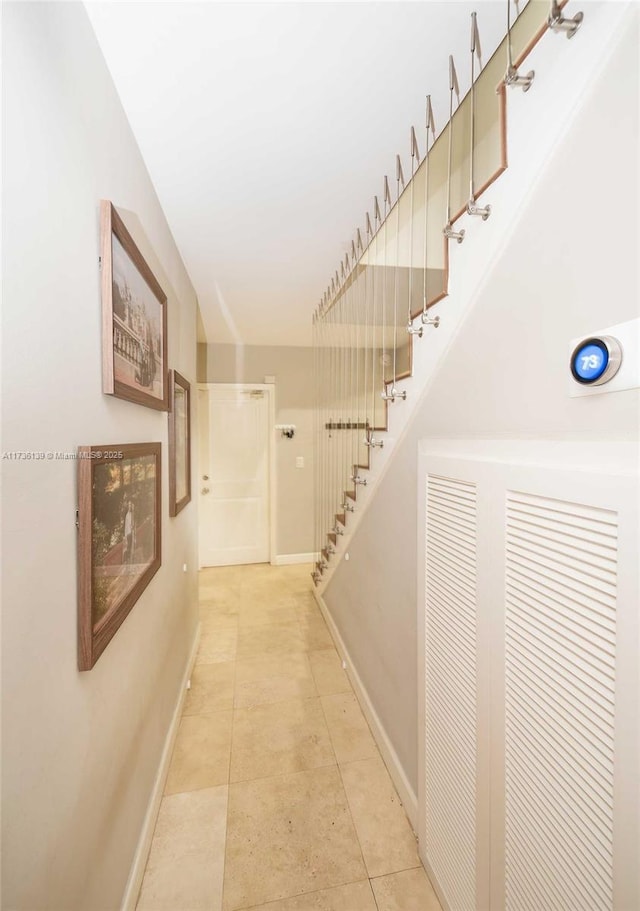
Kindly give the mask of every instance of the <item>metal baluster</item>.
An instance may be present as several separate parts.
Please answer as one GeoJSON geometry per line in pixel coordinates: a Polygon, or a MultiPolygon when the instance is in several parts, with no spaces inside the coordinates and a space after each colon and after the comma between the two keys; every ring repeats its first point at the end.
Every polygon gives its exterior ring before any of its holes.
{"type": "MultiPolygon", "coordinates": [[[[349,480],[354,481],[354,476],[357,472],[354,466],[354,456],[352,434],[354,397],[353,392],[353,343],[352,296],[349,292],[345,314],[345,335],[343,341],[348,369],[344,397],[347,404],[347,414],[345,436],[346,443],[345,452],[345,461],[344,465],[345,475],[349,480]]],[[[349,259],[347,254],[345,258],[346,268],[348,272],[349,259]]]]}
{"type": "MultiPolygon", "coordinates": [[[[358,431],[353,426],[358,422],[354,420],[355,408],[355,401],[357,394],[357,384],[355,372],[353,368],[356,345],[354,343],[355,321],[353,302],[356,296],[352,292],[349,324],[350,332],[349,344],[351,369],[350,376],[349,396],[350,400],[349,436],[350,444],[350,469],[349,476],[354,485],[366,484],[366,480],[361,478],[359,474],[359,458],[357,449],[358,443],[358,431]]],[[[353,275],[352,273],[351,291],[355,291],[353,284],[353,275]]]]}
{"type": "Polygon", "coordinates": [[[322,552],[324,543],[322,533],[325,526],[328,479],[328,433],[326,426],[328,415],[328,365],[327,336],[328,308],[331,302],[330,285],[325,296],[325,305],[320,325],[320,378],[321,412],[319,424],[320,444],[319,458],[321,459],[320,474],[321,493],[319,527],[318,533],[319,569],[322,574],[326,568],[327,563],[322,552]]]}
{"type": "Polygon", "coordinates": [[[408,305],[407,320],[407,333],[422,338],[423,334],[423,329],[422,325],[414,328],[412,314],[413,292],[413,269],[412,265],[413,253],[413,232],[414,210],[414,179],[416,168],[416,163],[419,162],[419,151],[415,129],[411,125],[410,136],[411,159],[410,198],[409,253],[408,305]]]}
{"type": "Polygon", "coordinates": [[[360,464],[360,431],[361,405],[360,382],[360,346],[361,342],[360,321],[360,296],[359,277],[357,265],[358,257],[355,240],[351,242],[351,274],[353,294],[353,305],[352,310],[354,317],[355,361],[355,426],[352,430],[352,440],[357,464],[360,464]]]}
{"type": "Polygon", "coordinates": [[[372,343],[371,357],[372,365],[372,405],[373,417],[372,432],[375,427],[376,421],[376,411],[377,379],[376,375],[377,361],[376,353],[377,337],[378,302],[376,292],[376,276],[380,276],[378,284],[380,289],[379,294],[381,298],[382,280],[382,272],[378,264],[381,218],[380,208],[377,196],[374,196],[374,221],[375,249],[373,279],[373,320],[372,343]]]}
{"type": "Polygon", "coordinates": [[[331,488],[330,506],[326,530],[328,533],[332,525],[332,516],[336,510],[335,505],[338,494],[343,488],[343,458],[344,438],[342,432],[342,389],[344,381],[344,352],[342,344],[342,331],[341,327],[342,319],[343,293],[340,278],[336,272],[339,289],[334,308],[334,313],[332,333],[335,356],[335,372],[333,378],[334,397],[336,405],[332,433],[334,450],[333,469],[333,476],[331,488]]]}
{"type": "Polygon", "coordinates": [[[317,586],[321,580],[322,574],[320,559],[321,546],[320,542],[319,525],[321,518],[321,478],[320,425],[322,413],[321,402],[321,381],[319,341],[323,307],[322,299],[318,308],[313,317],[313,348],[314,356],[313,360],[315,389],[315,413],[314,442],[315,446],[314,471],[314,539],[315,562],[312,577],[314,582],[317,586]]]}
{"type": "Polygon", "coordinates": [[[333,324],[335,317],[336,302],[335,297],[336,289],[334,280],[332,280],[332,295],[325,325],[326,351],[326,370],[325,383],[327,404],[325,430],[326,456],[326,478],[324,516],[321,538],[323,548],[326,552],[325,536],[328,525],[333,494],[333,486],[335,435],[331,427],[334,417],[334,390],[333,385],[335,381],[335,353],[333,345],[333,324]]]}
{"type": "Polygon", "coordinates": [[[346,362],[347,350],[344,340],[346,313],[346,300],[345,296],[346,290],[344,284],[344,264],[341,260],[340,265],[341,291],[338,306],[336,329],[336,346],[340,368],[337,373],[336,390],[336,397],[339,415],[336,436],[338,443],[336,485],[338,490],[334,489],[334,503],[339,490],[340,496],[346,485],[345,456],[346,442],[344,430],[345,418],[345,391],[347,383],[347,366],[346,362]]]}
{"type": "MultiPolygon", "coordinates": [[[[318,480],[317,437],[318,411],[319,400],[318,391],[317,339],[317,327],[318,311],[315,311],[312,318],[312,335],[314,394],[315,403],[314,422],[314,448],[316,456],[314,460],[314,467],[313,488],[314,492],[313,515],[313,528],[314,552],[317,552],[317,541],[318,543],[317,526],[318,480]]],[[[318,566],[318,560],[315,559],[312,574],[313,581],[316,585],[319,583],[321,576],[318,566]]]]}
{"type": "Polygon", "coordinates": [[[331,516],[335,510],[336,498],[344,486],[344,473],[343,469],[344,455],[344,438],[341,430],[343,419],[342,389],[344,384],[344,352],[342,344],[343,293],[341,279],[336,269],[338,291],[334,308],[333,341],[335,357],[334,397],[336,414],[333,431],[334,451],[334,473],[331,492],[331,498],[327,529],[330,529],[331,516]]]}
{"type": "Polygon", "coordinates": [[[396,398],[407,399],[407,390],[401,392],[396,388],[397,364],[397,315],[399,260],[399,242],[400,224],[399,219],[400,191],[400,184],[405,185],[400,156],[396,154],[396,177],[397,187],[396,210],[396,240],[394,282],[394,301],[393,312],[394,318],[393,333],[392,380],[391,389],[385,389],[382,394],[382,398],[387,401],[395,402],[396,398]]]}
{"type": "Polygon", "coordinates": [[[387,307],[388,277],[388,217],[392,204],[389,184],[387,175],[385,175],[383,182],[383,205],[384,211],[383,226],[384,230],[383,247],[383,255],[382,316],[381,339],[382,361],[381,365],[382,371],[382,395],[386,389],[386,373],[385,371],[387,354],[386,349],[387,307]]]}
{"type": "Polygon", "coordinates": [[[357,426],[358,396],[358,344],[356,296],[355,275],[355,245],[352,240],[349,277],[350,285],[350,353],[351,375],[351,397],[349,438],[351,446],[352,462],[355,466],[359,463],[357,426]]]}
{"type": "MultiPolygon", "coordinates": [[[[364,343],[364,375],[363,379],[364,397],[364,417],[365,433],[363,442],[367,446],[369,429],[371,425],[369,421],[368,382],[369,365],[370,323],[369,319],[371,306],[369,298],[369,291],[370,287],[369,274],[372,268],[371,262],[372,248],[371,250],[372,236],[370,217],[367,211],[365,218],[365,229],[367,236],[367,257],[363,273],[364,299],[364,322],[365,326],[364,343]]],[[[358,228],[358,237],[362,251],[362,237],[358,228]]]]}
{"type": "Polygon", "coordinates": [[[490,205],[480,207],[476,203],[474,179],[475,127],[475,58],[477,57],[480,72],[482,68],[481,51],[479,33],[477,23],[477,13],[471,12],[471,71],[470,124],[470,157],[469,198],[466,209],[468,215],[481,217],[483,221],[487,220],[491,213],[490,205]]]}
{"type": "MultiPolygon", "coordinates": [[[[372,448],[383,448],[384,442],[375,438],[377,391],[377,373],[376,368],[378,359],[376,355],[376,320],[378,313],[376,294],[376,283],[375,279],[377,267],[382,219],[378,198],[376,195],[374,201],[375,254],[374,259],[375,265],[372,274],[372,284],[373,288],[372,303],[373,318],[372,323],[372,347],[371,351],[372,367],[372,425],[367,434],[367,447],[372,448]]],[[[384,352],[384,338],[382,334],[382,340],[380,357],[383,358],[384,352]]],[[[381,276],[382,287],[380,297],[383,298],[384,290],[384,275],[381,276]]],[[[381,362],[382,379],[384,384],[384,366],[381,362]]],[[[384,322],[382,314],[382,305],[380,311],[381,320],[384,322]]],[[[384,325],[381,332],[384,333],[384,325]]]]}
{"type": "MultiPolygon", "coordinates": [[[[347,483],[352,480],[352,470],[349,466],[352,456],[352,450],[350,442],[350,429],[351,419],[346,420],[346,414],[343,408],[343,417],[341,423],[341,436],[342,440],[341,459],[341,488],[342,508],[346,511],[353,511],[353,506],[349,504],[349,499],[347,495],[347,483]]],[[[340,343],[343,357],[344,372],[341,387],[341,400],[345,406],[349,395],[349,407],[351,407],[351,374],[346,362],[351,354],[349,334],[350,330],[350,321],[346,295],[347,289],[345,283],[345,289],[343,315],[344,329],[341,335],[340,343]]],[[[344,262],[340,265],[344,271],[344,262]]],[[[348,265],[348,255],[345,260],[348,265]]]]}
{"type": "MultiPolygon", "coordinates": [[[[367,287],[365,283],[365,304],[368,326],[369,320],[369,314],[371,314],[371,334],[368,333],[367,342],[370,346],[370,356],[368,349],[366,353],[366,364],[371,360],[371,374],[372,378],[371,391],[371,418],[369,422],[368,404],[365,407],[365,421],[366,425],[364,443],[369,449],[383,446],[383,441],[376,441],[374,433],[376,414],[376,314],[376,276],[378,245],[378,235],[376,229],[375,236],[375,253],[373,252],[374,234],[369,214],[367,211],[365,221],[368,238],[368,267],[371,272],[371,280],[369,284],[371,291],[370,303],[367,294],[367,287]]],[[[377,228],[380,216],[380,212],[377,197],[374,197],[374,222],[377,228]]],[[[365,373],[365,390],[366,402],[368,403],[368,378],[365,373]]]]}
{"type": "Polygon", "coordinates": [[[449,57],[449,77],[450,99],[449,124],[448,147],[447,190],[446,221],[443,231],[446,238],[456,240],[458,244],[462,243],[465,235],[464,228],[457,232],[452,228],[451,219],[451,207],[450,203],[451,187],[452,151],[453,125],[453,97],[455,92],[457,100],[457,106],[459,106],[460,98],[459,87],[453,58],[451,54],[449,57]]]}
{"type": "Polygon", "coordinates": [[[428,315],[428,290],[427,286],[428,266],[428,223],[429,201],[429,131],[431,131],[432,143],[435,139],[435,125],[430,95],[426,95],[426,148],[424,165],[425,169],[424,212],[424,259],[423,282],[423,307],[421,318],[422,325],[432,325],[438,329],[440,322],[440,316],[432,317],[428,315]]]}
{"type": "Polygon", "coordinates": [[[364,251],[360,229],[356,230],[355,242],[351,249],[354,256],[354,272],[356,287],[357,353],[357,425],[355,429],[356,449],[360,461],[361,446],[362,440],[360,434],[362,427],[366,427],[366,408],[365,404],[366,386],[364,377],[366,369],[366,331],[365,314],[366,300],[362,294],[365,287],[366,274],[363,259],[364,251]]]}
{"type": "MultiPolygon", "coordinates": [[[[344,533],[340,527],[336,518],[335,507],[336,498],[335,495],[335,489],[333,485],[331,485],[330,494],[328,499],[329,507],[327,514],[327,521],[326,528],[331,528],[334,534],[338,535],[344,533]]],[[[337,431],[330,431],[330,433],[336,433],[335,440],[338,440],[337,431]]],[[[334,309],[338,307],[338,303],[336,303],[334,309]]]]}

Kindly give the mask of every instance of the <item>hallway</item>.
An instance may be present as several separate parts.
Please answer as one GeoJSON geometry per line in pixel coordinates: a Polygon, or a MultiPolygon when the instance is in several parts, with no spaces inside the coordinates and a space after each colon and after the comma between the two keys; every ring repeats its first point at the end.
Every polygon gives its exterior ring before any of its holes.
{"type": "Polygon", "coordinates": [[[413,833],[332,643],[332,639],[310,589],[310,567],[258,565],[206,569],[200,573],[200,644],[184,708],[138,905],[138,911],[240,911],[439,911],[440,906],[421,867],[413,833]]]}

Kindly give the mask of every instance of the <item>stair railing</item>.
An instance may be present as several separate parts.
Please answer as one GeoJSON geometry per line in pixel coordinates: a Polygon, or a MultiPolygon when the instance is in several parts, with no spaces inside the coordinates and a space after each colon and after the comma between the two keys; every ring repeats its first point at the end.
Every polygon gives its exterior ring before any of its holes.
{"type": "Polygon", "coordinates": [[[411,174],[406,186],[399,154],[396,158],[396,199],[393,205],[387,176],[383,182],[383,215],[376,195],[372,215],[365,213],[365,247],[360,228],[330,281],[313,318],[314,372],[316,387],[315,456],[315,537],[317,557],[313,573],[314,582],[320,585],[356,505],[358,488],[368,485],[366,473],[376,449],[383,448],[388,405],[407,396],[396,384],[411,373],[414,338],[423,338],[425,326],[438,327],[441,317],[428,311],[448,294],[449,240],[464,241],[465,229],[454,227],[462,215],[488,219],[492,208],[477,201],[506,168],[506,88],[520,87],[527,93],[534,82],[534,70],[522,75],[518,68],[547,30],[574,37],[584,19],[581,12],[568,19],[562,14],[568,0],[531,0],[512,18],[511,0],[506,0],[506,35],[483,67],[477,13],[471,14],[470,87],[462,101],[453,55],[449,57],[449,120],[437,137],[430,94],[426,96],[425,155],[421,163],[415,128],[410,129],[411,174]],[[414,310],[415,262],[421,260],[422,299],[414,310]],[[407,297],[406,323],[398,324],[405,284],[407,297]],[[389,246],[390,216],[396,234],[389,246]],[[393,287],[389,295],[389,270],[393,268],[393,287]],[[436,216],[445,211],[444,229],[436,216]],[[414,257],[415,247],[423,254],[414,257]]]}

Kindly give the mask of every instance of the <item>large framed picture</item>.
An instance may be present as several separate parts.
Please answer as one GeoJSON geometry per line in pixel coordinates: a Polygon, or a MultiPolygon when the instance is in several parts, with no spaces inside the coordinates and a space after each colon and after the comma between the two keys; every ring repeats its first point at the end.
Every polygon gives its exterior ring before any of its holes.
{"type": "Polygon", "coordinates": [[[169,376],[170,398],[169,423],[169,514],[174,518],[191,500],[191,470],[190,405],[190,383],[175,370],[171,370],[169,376]]]}
{"type": "Polygon", "coordinates": [[[161,565],[161,444],[156,442],[107,446],[83,446],[78,449],[78,512],[79,544],[78,661],[80,671],[91,669],[161,565]]]}
{"type": "Polygon", "coordinates": [[[159,410],[168,410],[169,400],[167,369],[167,298],[114,207],[109,201],[102,200],[101,207],[103,353],[103,392],[159,410]]]}

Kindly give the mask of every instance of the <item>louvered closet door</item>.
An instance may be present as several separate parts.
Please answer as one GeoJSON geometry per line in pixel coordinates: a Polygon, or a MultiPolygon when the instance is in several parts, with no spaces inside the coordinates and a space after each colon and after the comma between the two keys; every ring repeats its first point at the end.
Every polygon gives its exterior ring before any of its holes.
{"type": "Polygon", "coordinates": [[[616,690],[616,624],[618,513],[574,502],[508,490],[506,506],[506,703],[505,708],[506,784],[506,906],[509,911],[538,911],[542,909],[596,911],[613,908],[614,731],[616,690]]]}
{"type": "Polygon", "coordinates": [[[476,535],[476,484],[430,473],[427,479],[425,641],[425,729],[434,735],[426,737],[424,779],[425,847],[430,863],[451,908],[472,911],[476,905],[476,749],[477,741],[476,718],[477,687],[476,674],[476,535]]]}
{"type": "Polygon", "coordinates": [[[640,607],[638,520],[638,479],[624,446],[599,447],[587,465],[582,447],[569,445],[546,452],[543,446],[485,443],[469,455],[428,450],[421,456],[423,551],[420,628],[424,641],[420,793],[420,851],[445,908],[455,911],[635,911],[640,910],[640,797],[639,709],[640,607]]]}

